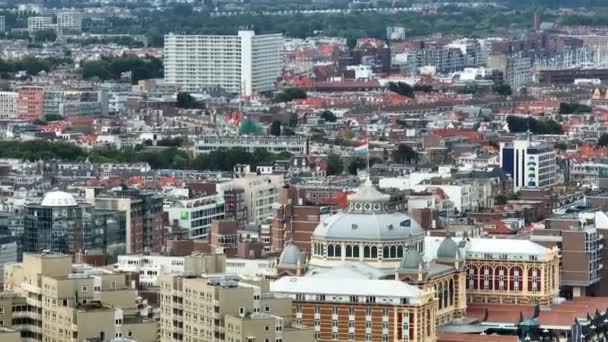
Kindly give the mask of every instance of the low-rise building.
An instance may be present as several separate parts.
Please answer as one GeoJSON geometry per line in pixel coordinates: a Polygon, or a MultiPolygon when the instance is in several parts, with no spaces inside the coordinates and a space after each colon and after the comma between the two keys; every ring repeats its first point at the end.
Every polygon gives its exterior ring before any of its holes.
{"type": "Polygon", "coordinates": [[[1,313],[10,313],[12,317],[4,322],[12,322],[8,325],[21,332],[21,337],[35,341],[65,341],[99,339],[103,340],[113,338],[125,337],[144,342],[158,342],[158,321],[148,318],[152,312],[146,302],[138,298],[137,290],[129,287],[126,274],[115,273],[106,269],[95,268],[85,265],[74,265],[70,255],[47,253],[24,253],[23,262],[9,265],[5,267],[4,293],[0,296],[1,313]]]}
{"type": "Polygon", "coordinates": [[[183,275],[161,275],[161,342],[171,342],[177,340],[192,341],[196,340],[205,341],[273,341],[306,342],[314,340],[312,329],[291,325],[292,299],[274,297],[268,291],[268,281],[256,281],[248,282],[236,276],[217,274],[183,275]]]}
{"type": "Polygon", "coordinates": [[[308,143],[307,138],[295,136],[258,136],[250,135],[248,136],[205,136],[200,138],[195,142],[194,151],[195,154],[208,153],[218,150],[226,150],[234,148],[240,148],[253,153],[257,149],[262,149],[272,153],[288,152],[292,154],[308,154],[308,143]]]}

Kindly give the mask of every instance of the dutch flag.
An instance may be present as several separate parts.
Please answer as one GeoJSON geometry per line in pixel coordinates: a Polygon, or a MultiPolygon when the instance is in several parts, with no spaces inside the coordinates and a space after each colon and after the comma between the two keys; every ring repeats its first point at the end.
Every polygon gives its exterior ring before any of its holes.
{"type": "Polygon", "coordinates": [[[367,141],[362,141],[364,142],[361,142],[355,146],[354,151],[356,153],[360,153],[367,154],[369,150],[369,146],[367,141]]]}

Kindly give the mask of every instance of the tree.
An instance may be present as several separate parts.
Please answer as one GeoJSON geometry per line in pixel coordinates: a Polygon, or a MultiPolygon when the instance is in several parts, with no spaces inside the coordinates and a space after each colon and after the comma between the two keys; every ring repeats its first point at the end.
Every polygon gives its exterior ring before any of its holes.
{"type": "Polygon", "coordinates": [[[307,98],[307,94],[305,90],[298,88],[287,88],[282,92],[275,96],[275,102],[289,102],[295,99],[305,99],[307,98]]]}
{"type": "Polygon", "coordinates": [[[57,35],[55,31],[53,30],[39,30],[41,31],[36,31],[34,32],[32,37],[34,41],[39,42],[49,42],[54,41],[57,39],[57,35]]]}
{"type": "Polygon", "coordinates": [[[398,94],[405,97],[414,98],[414,91],[413,87],[408,84],[404,82],[389,82],[389,90],[398,94]]]}
{"type": "Polygon", "coordinates": [[[554,148],[562,151],[566,151],[568,149],[568,145],[567,143],[562,141],[559,141],[554,143],[554,148]]]}
{"type": "Polygon", "coordinates": [[[337,118],[334,113],[328,110],[324,110],[320,115],[320,117],[324,119],[327,122],[336,122],[337,120],[337,118]]]}
{"type": "Polygon", "coordinates": [[[328,155],[327,162],[327,169],[326,171],[327,175],[338,175],[342,173],[344,168],[343,162],[341,158],[336,154],[332,153],[328,155]]]}
{"type": "Polygon", "coordinates": [[[509,194],[501,194],[497,195],[494,199],[494,204],[497,205],[504,205],[509,201],[513,200],[517,200],[519,197],[520,196],[516,193],[511,193],[509,194]]]}
{"type": "Polygon", "coordinates": [[[297,127],[298,123],[298,116],[296,112],[292,112],[290,116],[288,125],[293,128],[297,127]]]}
{"type": "Polygon", "coordinates": [[[433,91],[433,86],[431,85],[417,84],[413,86],[413,90],[415,91],[428,93],[433,91]]]}
{"type": "Polygon", "coordinates": [[[130,72],[132,84],[137,84],[137,82],[144,79],[159,78],[163,76],[163,64],[162,60],[151,56],[147,56],[142,58],[134,55],[125,55],[118,57],[104,57],[99,60],[84,62],[81,66],[83,78],[88,79],[96,78],[102,80],[121,80],[124,73],[130,72]]]}
{"type": "Polygon", "coordinates": [[[397,149],[393,153],[393,160],[398,163],[402,163],[403,164],[408,163],[408,164],[418,159],[418,153],[415,151],[409,146],[404,144],[400,144],[397,149]]]}
{"type": "Polygon", "coordinates": [[[348,172],[352,175],[356,175],[358,170],[365,169],[367,166],[367,162],[364,158],[360,157],[356,157],[352,159],[351,159],[350,163],[348,167],[348,172]]]}
{"type": "Polygon", "coordinates": [[[514,133],[518,133],[525,132],[529,131],[534,134],[563,134],[563,129],[561,125],[555,121],[551,119],[545,120],[538,120],[531,117],[526,118],[522,118],[512,115],[507,117],[507,122],[510,132],[514,133]]]}
{"type": "Polygon", "coordinates": [[[179,108],[188,109],[197,108],[198,106],[197,102],[193,96],[186,92],[181,92],[177,94],[177,107],[179,108]]]}
{"type": "Polygon", "coordinates": [[[44,121],[49,122],[57,121],[61,121],[65,118],[64,117],[58,114],[48,114],[44,116],[44,121]]]}
{"type": "Polygon", "coordinates": [[[512,95],[512,90],[509,84],[498,84],[493,87],[494,92],[504,96],[508,96],[512,95]]]}
{"type": "Polygon", "coordinates": [[[592,109],[591,107],[586,105],[575,103],[566,103],[562,102],[561,104],[560,102],[559,113],[562,114],[576,114],[589,113],[593,110],[592,109]]]}
{"type": "Polygon", "coordinates": [[[604,147],[608,146],[608,133],[603,133],[598,140],[598,141],[597,145],[603,147],[604,147]]]}
{"type": "Polygon", "coordinates": [[[164,138],[158,141],[156,145],[158,146],[173,147],[179,147],[184,145],[186,141],[186,138],[177,136],[179,137],[169,138],[171,137],[164,138]]]}
{"type": "Polygon", "coordinates": [[[281,122],[277,120],[274,120],[271,125],[270,133],[274,136],[280,136],[281,134],[281,122]]]}

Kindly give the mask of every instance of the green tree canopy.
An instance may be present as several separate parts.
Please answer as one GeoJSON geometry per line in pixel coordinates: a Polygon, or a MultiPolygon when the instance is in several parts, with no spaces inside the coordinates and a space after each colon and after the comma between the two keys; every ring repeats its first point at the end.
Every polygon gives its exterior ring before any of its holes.
{"type": "Polygon", "coordinates": [[[348,166],[348,170],[349,174],[354,175],[356,175],[358,170],[359,170],[367,168],[367,162],[365,158],[360,157],[356,157],[352,159],[351,160],[348,166]]]}
{"type": "Polygon", "coordinates": [[[329,110],[324,110],[320,115],[320,117],[324,119],[327,122],[336,122],[337,120],[337,118],[335,114],[329,110]]]}
{"type": "Polygon", "coordinates": [[[499,84],[494,86],[493,87],[493,91],[499,94],[504,96],[508,96],[512,95],[512,90],[509,84],[499,84]]]}
{"type": "Polygon", "coordinates": [[[185,92],[181,92],[177,94],[177,107],[180,108],[187,109],[198,108],[198,104],[195,99],[190,93],[185,92]]]}
{"type": "Polygon", "coordinates": [[[275,102],[289,102],[295,99],[305,99],[307,98],[307,94],[305,90],[298,88],[287,88],[280,93],[275,96],[275,102]]]}
{"type": "Polygon", "coordinates": [[[562,102],[561,104],[560,102],[559,113],[562,114],[576,114],[589,113],[593,110],[592,109],[591,107],[586,105],[575,103],[566,103],[562,102]]]}
{"type": "Polygon", "coordinates": [[[414,98],[414,88],[408,84],[404,82],[389,82],[389,90],[398,94],[405,97],[414,98]]]}
{"type": "Polygon", "coordinates": [[[597,145],[603,147],[604,147],[608,146],[608,133],[603,133],[598,140],[598,141],[597,145]]]}
{"type": "Polygon", "coordinates": [[[344,165],[342,160],[339,155],[332,153],[328,155],[327,160],[327,169],[326,171],[327,175],[338,175],[342,173],[344,169],[344,165]]]}
{"type": "Polygon", "coordinates": [[[274,136],[280,136],[281,134],[281,122],[277,120],[274,120],[271,125],[270,133],[274,136]]]}
{"type": "Polygon", "coordinates": [[[103,57],[102,59],[94,61],[86,61],[82,63],[81,67],[83,78],[88,79],[97,78],[101,80],[120,80],[124,73],[131,72],[131,83],[135,84],[140,80],[163,77],[163,64],[160,59],[150,56],[142,58],[132,55],[124,55],[120,57],[103,57]]]}
{"type": "Polygon", "coordinates": [[[410,164],[412,161],[416,161],[418,158],[418,153],[415,151],[409,146],[405,144],[400,144],[397,149],[393,152],[393,159],[395,162],[404,164],[406,163],[410,164]]]}
{"type": "Polygon", "coordinates": [[[512,115],[507,117],[507,122],[510,132],[517,133],[525,132],[529,131],[534,134],[562,134],[563,130],[562,126],[557,122],[551,119],[545,120],[538,120],[532,117],[522,118],[512,115]]]}

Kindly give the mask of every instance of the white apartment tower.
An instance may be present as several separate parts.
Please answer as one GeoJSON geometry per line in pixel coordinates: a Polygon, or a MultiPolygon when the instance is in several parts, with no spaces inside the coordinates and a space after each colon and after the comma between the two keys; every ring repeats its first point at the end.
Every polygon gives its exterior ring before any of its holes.
{"type": "Polygon", "coordinates": [[[82,16],[80,12],[74,11],[69,11],[65,12],[61,12],[57,14],[57,28],[63,32],[67,31],[76,32],[80,32],[82,29],[82,16]]]}
{"type": "Polygon", "coordinates": [[[511,174],[513,181],[513,187],[514,191],[519,191],[522,187],[539,188],[546,188],[554,185],[557,181],[557,175],[556,154],[553,146],[549,144],[545,144],[538,142],[534,142],[527,139],[514,140],[512,143],[501,143],[500,148],[500,166],[506,173],[511,174]]]}
{"type": "Polygon", "coordinates": [[[42,16],[31,16],[33,17],[28,17],[28,31],[30,32],[48,30],[55,29],[55,25],[53,23],[53,19],[52,17],[42,16]]]}
{"type": "Polygon", "coordinates": [[[15,119],[17,115],[17,110],[18,92],[2,91],[0,93],[0,119],[15,119]]]}
{"type": "Polygon", "coordinates": [[[276,78],[280,76],[283,68],[283,34],[272,34],[256,35],[252,30],[238,31],[238,35],[180,35],[172,34],[166,35],[164,43],[165,79],[167,83],[178,84],[186,91],[195,91],[205,88],[221,87],[230,93],[248,95],[258,92],[274,91],[276,78]]]}

